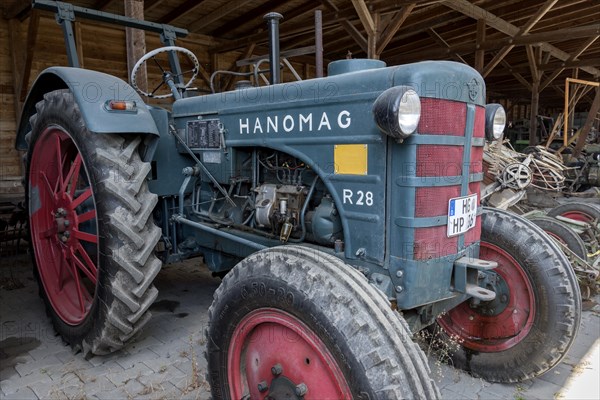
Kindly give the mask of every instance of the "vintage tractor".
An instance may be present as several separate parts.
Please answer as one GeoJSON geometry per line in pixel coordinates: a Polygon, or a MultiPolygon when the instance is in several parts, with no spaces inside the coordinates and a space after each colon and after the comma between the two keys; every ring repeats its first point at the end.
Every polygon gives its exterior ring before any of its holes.
{"type": "MultiPolygon", "coordinates": [[[[389,67],[377,60],[344,60],[330,63],[328,77],[279,84],[277,14],[269,14],[271,85],[189,97],[191,79],[183,83],[177,52],[191,58],[194,77],[201,65],[191,52],[173,45],[150,52],[137,63],[130,85],[113,76],[80,68],[52,67],[40,73],[27,98],[18,131],[17,148],[26,150],[26,182],[33,258],[41,292],[57,332],[73,347],[86,355],[110,353],[122,347],[151,318],[148,309],[158,294],[152,283],[163,264],[201,256],[209,269],[224,278],[209,310],[207,342],[208,377],[214,398],[438,398],[424,355],[411,338],[411,333],[437,323],[443,335],[459,342],[461,348],[452,355],[454,364],[490,381],[512,382],[533,378],[551,369],[564,357],[578,330],[581,308],[576,277],[559,248],[538,227],[520,217],[479,205],[483,141],[502,134],[505,114],[499,105],[485,105],[485,84],[479,73],[464,64],[440,61],[389,67]],[[134,89],[138,66],[165,51],[172,61],[163,74],[167,95],[175,97],[171,111],[146,105],[134,89]],[[101,89],[90,99],[90,84],[101,89]]],[[[70,6],[75,15],[90,11],[70,6]]],[[[51,8],[54,2],[35,1],[51,8]]]]}

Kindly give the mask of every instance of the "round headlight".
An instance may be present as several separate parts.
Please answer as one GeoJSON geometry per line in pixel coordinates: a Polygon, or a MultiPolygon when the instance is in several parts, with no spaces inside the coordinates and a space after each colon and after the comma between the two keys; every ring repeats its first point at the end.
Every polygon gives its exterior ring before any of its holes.
{"type": "Polygon", "coordinates": [[[373,110],[375,121],[380,130],[386,134],[396,139],[403,139],[409,136],[416,131],[419,123],[421,112],[420,98],[414,89],[404,86],[399,86],[388,89],[379,95],[374,104],[373,110]]]}
{"type": "Polygon", "coordinates": [[[487,104],[486,107],[486,111],[485,132],[487,141],[499,140],[502,138],[505,126],[506,126],[506,113],[503,107],[499,104],[487,104]]]}

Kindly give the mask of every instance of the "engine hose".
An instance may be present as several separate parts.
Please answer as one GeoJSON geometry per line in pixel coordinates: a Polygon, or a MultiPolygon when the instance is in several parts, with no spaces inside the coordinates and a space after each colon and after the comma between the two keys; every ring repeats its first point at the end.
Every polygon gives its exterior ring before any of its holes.
{"type": "Polygon", "coordinates": [[[308,205],[311,199],[315,189],[318,180],[320,176],[316,175],[312,183],[310,188],[306,199],[302,208],[300,218],[302,233],[299,239],[288,239],[288,241],[294,243],[303,242],[306,236],[306,231],[305,216],[308,205]]]}

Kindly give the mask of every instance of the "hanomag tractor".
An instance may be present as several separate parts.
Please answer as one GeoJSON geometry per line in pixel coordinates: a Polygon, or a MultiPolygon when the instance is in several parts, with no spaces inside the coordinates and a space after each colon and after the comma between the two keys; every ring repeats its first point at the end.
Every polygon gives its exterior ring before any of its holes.
{"type": "MultiPolygon", "coordinates": [[[[453,364],[489,381],[514,382],[535,377],[554,367],[567,352],[578,330],[581,308],[576,277],[558,246],[531,222],[502,211],[479,206],[483,142],[501,136],[505,115],[500,105],[485,105],[485,82],[474,69],[459,63],[440,61],[388,67],[376,60],[344,60],[330,63],[328,77],[282,84],[279,80],[277,14],[269,14],[271,86],[245,86],[226,92],[191,97],[188,82],[183,82],[177,52],[191,58],[194,77],[201,66],[192,52],[173,45],[150,52],[140,60],[132,73],[132,86],[113,76],[80,68],[52,67],[40,73],[28,96],[18,130],[17,147],[26,150],[26,182],[35,273],[54,326],[68,344],[87,355],[106,354],[121,348],[150,318],[149,308],[158,295],[152,283],[163,264],[200,256],[212,272],[223,277],[210,308],[207,342],[208,377],[214,398],[435,398],[439,396],[422,352],[411,339],[411,333],[433,325],[440,329],[442,337],[458,341],[459,349],[452,354],[453,364]],[[160,52],[169,52],[171,66],[163,74],[168,96],[175,97],[171,111],[147,105],[135,91],[137,68],[160,52]],[[90,85],[98,89],[90,100],[90,85]]],[[[36,1],[34,5],[56,11],[64,28],[71,16],[90,11],[56,2],[36,1]]],[[[147,27],[153,24],[137,20],[135,27],[147,27]]],[[[95,13],[96,20],[109,14],[95,13]]],[[[163,33],[167,45],[173,40],[163,33]]]]}

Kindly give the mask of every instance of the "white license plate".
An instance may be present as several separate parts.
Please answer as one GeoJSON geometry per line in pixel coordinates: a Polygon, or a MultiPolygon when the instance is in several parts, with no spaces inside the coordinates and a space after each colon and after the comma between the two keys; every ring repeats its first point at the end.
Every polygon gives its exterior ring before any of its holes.
{"type": "Polygon", "coordinates": [[[475,226],[477,211],[477,194],[457,198],[453,198],[449,200],[447,234],[448,237],[455,236],[466,232],[475,226]]]}

